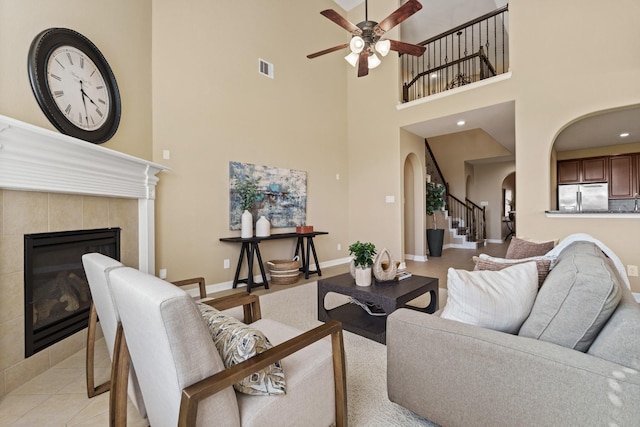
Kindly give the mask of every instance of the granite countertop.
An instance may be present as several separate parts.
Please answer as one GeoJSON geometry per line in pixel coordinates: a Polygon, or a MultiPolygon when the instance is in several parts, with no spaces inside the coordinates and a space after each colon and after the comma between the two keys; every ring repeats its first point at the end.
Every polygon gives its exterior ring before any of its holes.
{"type": "Polygon", "coordinates": [[[544,212],[548,216],[562,216],[566,217],[573,216],[596,217],[619,217],[629,218],[640,217],[640,211],[626,210],[610,210],[606,211],[596,210],[570,211],[566,210],[548,210],[544,212]]]}

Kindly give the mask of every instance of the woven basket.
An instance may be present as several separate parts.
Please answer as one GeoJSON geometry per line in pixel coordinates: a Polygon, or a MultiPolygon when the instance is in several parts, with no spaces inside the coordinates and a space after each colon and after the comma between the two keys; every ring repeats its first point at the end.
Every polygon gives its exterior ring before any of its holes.
{"type": "Polygon", "coordinates": [[[300,262],[297,260],[272,260],[267,262],[270,271],[271,279],[271,283],[277,285],[288,285],[296,283],[299,278],[299,274],[300,262]]]}

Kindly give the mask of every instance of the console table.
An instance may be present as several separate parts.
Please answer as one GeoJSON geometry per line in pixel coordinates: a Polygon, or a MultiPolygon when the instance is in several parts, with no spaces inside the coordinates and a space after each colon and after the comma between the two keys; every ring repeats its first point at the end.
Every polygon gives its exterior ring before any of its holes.
{"type": "Polygon", "coordinates": [[[330,234],[327,232],[316,231],[308,233],[278,233],[263,237],[254,236],[249,238],[233,237],[220,238],[219,240],[223,242],[234,243],[241,243],[241,248],[233,283],[233,288],[236,288],[238,283],[247,283],[247,292],[251,292],[251,287],[264,286],[266,290],[269,288],[259,247],[260,242],[264,241],[296,238],[297,242],[294,256],[300,256],[302,264],[299,270],[305,274],[305,279],[308,279],[310,274],[315,274],[322,275],[313,241],[314,236],[330,234]],[[253,278],[253,273],[254,257],[256,258],[259,266],[262,279],[262,283],[254,283],[253,278]],[[245,255],[248,271],[246,279],[239,279],[240,272],[245,255]],[[316,267],[316,270],[310,271],[310,256],[313,255],[316,267]]]}

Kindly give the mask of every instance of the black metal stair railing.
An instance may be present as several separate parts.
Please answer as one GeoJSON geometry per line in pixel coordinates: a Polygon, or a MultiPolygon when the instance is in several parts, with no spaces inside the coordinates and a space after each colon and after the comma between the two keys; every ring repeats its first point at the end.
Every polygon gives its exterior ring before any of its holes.
{"type": "Polygon", "coordinates": [[[403,102],[407,102],[504,73],[509,69],[508,38],[507,22],[508,16],[508,5],[503,7],[422,42],[418,44],[428,48],[423,56],[401,55],[401,67],[403,102]]]}
{"type": "Polygon", "coordinates": [[[467,198],[463,201],[450,194],[448,184],[445,180],[429,144],[425,138],[426,168],[432,182],[440,183],[445,186],[447,195],[446,206],[448,213],[452,220],[452,227],[457,229],[459,235],[466,235],[469,242],[483,242],[486,237],[486,208],[479,206],[467,198]]]}
{"type": "Polygon", "coordinates": [[[474,203],[467,198],[463,201],[452,195],[447,192],[447,202],[449,214],[451,221],[452,227],[457,230],[458,235],[465,235],[468,242],[483,242],[486,238],[486,209],[474,203]]]}

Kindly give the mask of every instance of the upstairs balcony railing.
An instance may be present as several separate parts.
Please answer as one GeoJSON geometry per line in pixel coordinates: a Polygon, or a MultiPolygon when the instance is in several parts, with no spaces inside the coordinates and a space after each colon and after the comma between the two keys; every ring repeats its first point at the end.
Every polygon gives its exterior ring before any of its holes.
{"type": "Polygon", "coordinates": [[[417,44],[427,47],[424,56],[401,55],[401,67],[403,102],[407,102],[475,82],[504,73],[509,69],[508,36],[508,5],[503,7],[422,42],[417,44]]]}

